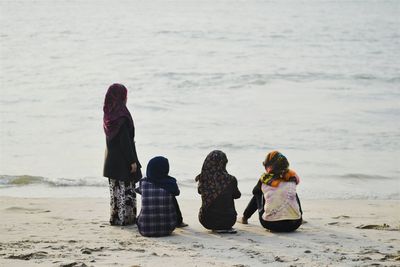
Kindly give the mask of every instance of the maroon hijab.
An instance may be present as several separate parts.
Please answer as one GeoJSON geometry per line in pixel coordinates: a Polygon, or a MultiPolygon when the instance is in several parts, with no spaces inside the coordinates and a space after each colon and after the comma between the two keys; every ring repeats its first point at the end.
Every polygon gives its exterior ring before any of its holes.
{"type": "Polygon", "coordinates": [[[134,128],[133,120],[129,111],[126,106],[127,93],[127,89],[124,85],[115,83],[110,86],[106,94],[103,109],[104,113],[103,120],[103,126],[104,130],[107,140],[113,139],[118,133],[120,128],[126,119],[130,125],[129,126],[130,130],[134,128]]]}

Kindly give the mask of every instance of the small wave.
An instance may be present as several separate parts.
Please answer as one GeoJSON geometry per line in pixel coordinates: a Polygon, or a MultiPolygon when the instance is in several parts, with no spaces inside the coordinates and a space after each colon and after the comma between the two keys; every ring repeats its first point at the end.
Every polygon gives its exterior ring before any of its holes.
{"type": "Polygon", "coordinates": [[[369,74],[355,74],[357,75],[353,75],[353,78],[357,80],[374,80],[378,78],[373,75],[369,74]]]}
{"type": "Polygon", "coordinates": [[[179,187],[186,188],[196,188],[197,186],[197,181],[196,183],[194,178],[192,179],[187,179],[179,181],[178,180],[179,187]]]}
{"type": "Polygon", "coordinates": [[[372,175],[357,173],[350,173],[348,174],[340,175],[336,176],[340,178],[351,179],[358,179],[365,180],[380,179],[378,180],[387,179],[393,179],[390,177],[379,175],[372,175]]]}
{"type": "Polygon", "coordinates": [[[161,103],[160,105],[142,104],[137,104],[136,108],[143,110],[146,109],[146,110],[157,111],[168,111],[168,108],[164,107],[166,106],[161,106],[161,103]]]}
{"type": "Polygon", "coordinates": [[[199,148],[204,149],[234,149],[238,150],[243,149],[247,147],[246,145],[240,145],[232,143],[221,143],[217,144],[201,144],[200,143],[199,148]]]}
{"type": "Polygon", "coordinates": [[[396,83],[400,82],[400,77],[391,77],[393,78],[389,78],[388,81],[392,83],[396,83]]]}
{"type": "Polygon", "coordinates": [[[161,30],[163,31],[158,31],[154,33],[158,35],[162,35],[166,34],[164,35],[173,34],[178,34],[181,32],[177,31],[167,30],[161,30]]]}
{"type": "Polygon", "coordinates": [[[66,30],[64,31],[59,32],[59,34],[64,35],[69,35],[73,33],[72,31],[66,30]]]}
{"type": "Polygon", "coordinates": [[[52,179],[39,176],[21,175],[0,175],[0,187],[25,186],[30,185],[39,184],[56,187],[81,186],[107,186],[107,181],[105,178],[95,177],[89,177],[73,179],[74,178],[56,178],[52,179]]]}
{"type": "MultiPolygon", "coordinates": [[[[266,73],[239,73],[227,72],[223,73],[213,72],[158,72],[153,75],[156,78],[168,79],[168,83],[173,83],[175,88],[179,90],[185,89],[197,90],[195,89],[219,86],[232,90],[235,90],[243,88],[251,88],[251,86],[265,86],[265,85],[278,80],[299,82],[320,81],[346,81],[350,80],[365,81],[377,81],[391,83],[398,83],[398,77],[388,76],[381,76],[365,73],[356,73],[353,75],[347,75],[340,73],[316,72],[288,72],[266,73]]],[[[332,90],[351,90],[351,88],[333,88],[332,90]]]]}
{"type": "Polygon", "coordinates": [[[31,184],[42,183],[44,180],[44,178],[39,176],[35,176],[23,175],[15,176],[1,175],[0,178],[0,185],[10,185],[8,186],[15,185],[27,185],[31,184]]]}
{"type": "Polygon", "coordinates": [[[207,142],[209,143],[201,143],[197,144],[197,147],[201,149],[214,150],[223,150],[227,149],[232,150],[236,150],[255,149],[260,149],[264,150],[269,149],[269,146],[263,146],[254,144],[246,143],[241,143],[243,144],[225,142],[217,143],[213,144],[212,142],[207,142]]]}

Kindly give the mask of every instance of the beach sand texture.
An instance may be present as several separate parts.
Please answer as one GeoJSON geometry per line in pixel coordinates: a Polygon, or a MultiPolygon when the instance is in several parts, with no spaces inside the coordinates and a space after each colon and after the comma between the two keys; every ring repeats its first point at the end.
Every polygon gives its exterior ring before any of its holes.
{"type": "MultiPolygon", "coordinates": [[[[0,266],[237,266],[330,266],[400,266],[400,217],[398,200],[303,200],[305,222],[296,233],[271,233],[262,228],[254,215],[249,221],[249,226],[237,223],[234,227],[238,230],[238,234],[215,234],[203,228],[197,220],[197,216],[200,200],[179,199],[185,222],[190,226],[175,230],[172,236],[160,238],[147,238],[140,236],[136,226],[122,227],[110,226],[108,222],[109,208],[107,198],[20,198],[0,197],[0,211],[2,222],[0,226],[1,239],[0,246],[0,266]]],[[[245,207],[247,199],[241,199],[237,204],[237,209],[240,214],[245,207]]]]}

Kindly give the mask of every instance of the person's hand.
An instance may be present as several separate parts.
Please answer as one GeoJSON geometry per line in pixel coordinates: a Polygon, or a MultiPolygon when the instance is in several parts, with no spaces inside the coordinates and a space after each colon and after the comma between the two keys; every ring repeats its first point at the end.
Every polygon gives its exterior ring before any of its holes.
{"type": "Polygon", "coordinates": [[[131,173],[135,173],[137,170],[137,165],[138,164],[134,163],[132,164],[131,165],[131,173]]]}

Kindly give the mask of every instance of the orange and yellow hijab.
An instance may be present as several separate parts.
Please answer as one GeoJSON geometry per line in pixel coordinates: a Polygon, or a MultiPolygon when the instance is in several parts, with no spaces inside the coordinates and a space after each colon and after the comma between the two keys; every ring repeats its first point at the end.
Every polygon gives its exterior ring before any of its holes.
{"type": "Polygon", "coordinates": [[[284,155],[277,151],[273,151],[268,153],[263,163],[266,170],[267,171],[260,176],[260,181],[265,184],[273,187],[277,187],[282,182],[294,182],[299,183],[299,178],[294,170],[289,169],[289,163],[287,159],[284,155]]]}

